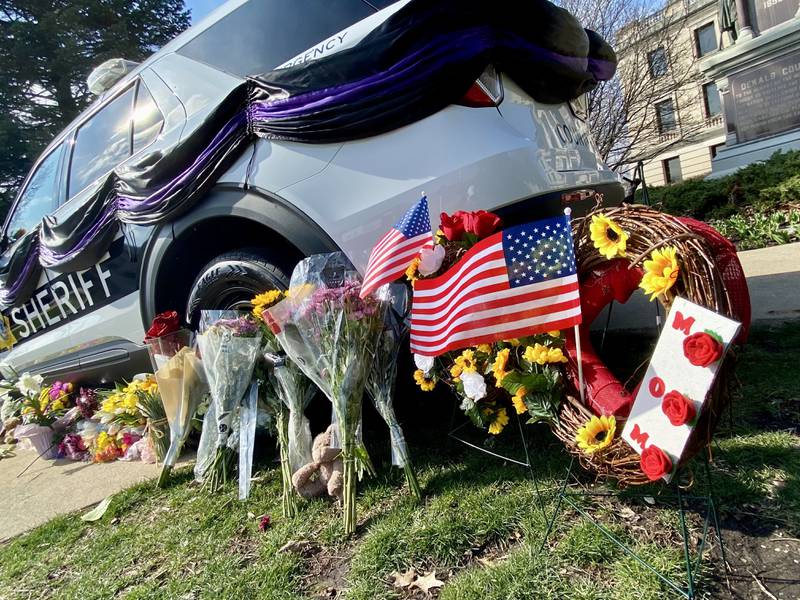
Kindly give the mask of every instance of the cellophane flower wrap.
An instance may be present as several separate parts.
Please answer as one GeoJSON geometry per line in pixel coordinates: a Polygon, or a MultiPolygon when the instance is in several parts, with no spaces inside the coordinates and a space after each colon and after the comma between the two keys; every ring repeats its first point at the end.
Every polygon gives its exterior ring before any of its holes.
{"type": "MultiPolygon", "coordinates": [[[[201,400],[207,391],[207,384],[204,369],[195,349],[193,333],[185,328],[156,337],[151,337],[146,340],[153,364],[164,416],[169,426],[169,445],[163,457],[163,466],[158,485],[163,486],[170,471],[177,461],[183,444],[191,428],[191,421],[201,400]]],[[[149,423],[152,427],[157,424],[149,423]]]]}
{"type": "Polygon", "coordinates": [[[357,431],[360,420],[362,399],[368,374],[373,365],[375,348],[383,328],[384,302],[374,297],[359,298],[361,277],[342,252],[312,256],[300,262],[293,272],[288,297],[266,311],[268,320],[282,347],[296,365],[324,392],[333,405],[344,468],[344,528],[347,535],[354,533],[357,521],[355,501],[358,451],[357,431]]]}
{"type": "Polygon", "coordinates": [[[212,400],[213,410],[208,411],[204,420],[203,434],[214,439],[212,452],[204,452],[209,446],[201,441],[195,473],[215,492],[226,483],[236,453],[228,439],[237,425],[235,421],[239,405],[251,381],[254,367],[261,343],[261,329],[249,314],[233,311],[201,310],[200,329],[197,342],[212,400]]]}
{"type": "Polygon", "coordinates": [[[410,491],[417,499],[421,499],[421,490],[410,460],[407,443],[395,412],[393,403],[397,370],[397,360],[400,353],[400,347],[408,332],[405,316],[409,302],[407,286],[400,284],[390,285],[388,292],[389,308],[385,313],[384,326],[376,347],[374,363],[367,379],[367,390],[377,410],[389,428],[392,457],[392,464],[404,469],[410,491]]]}

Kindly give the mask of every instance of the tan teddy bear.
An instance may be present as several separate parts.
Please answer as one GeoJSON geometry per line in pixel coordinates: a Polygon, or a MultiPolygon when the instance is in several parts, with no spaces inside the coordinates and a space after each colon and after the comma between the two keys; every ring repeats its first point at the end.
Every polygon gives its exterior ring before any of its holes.
{"type": "Polygon", "coordinates": [[[303,466],[292,475],[292,483],[299,494],[305,498],[311,498],[321,495],[326,491],[331,496],[342,500],[343,494],[343,466],[340,449],[330,447],[334,425],[332,425],[315,437],[312,448],[312,462],[303,466]]]}

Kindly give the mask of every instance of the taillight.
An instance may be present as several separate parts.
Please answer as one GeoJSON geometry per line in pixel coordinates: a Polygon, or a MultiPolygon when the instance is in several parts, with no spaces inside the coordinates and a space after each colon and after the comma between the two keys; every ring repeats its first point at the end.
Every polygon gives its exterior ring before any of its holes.
{"type": "Polygon", "coordinates": [[[503,89],[500,75],[491,64],[486,69],[457,104],[469,107],[496,107],[502,102],[503,96],[503,89]]]}

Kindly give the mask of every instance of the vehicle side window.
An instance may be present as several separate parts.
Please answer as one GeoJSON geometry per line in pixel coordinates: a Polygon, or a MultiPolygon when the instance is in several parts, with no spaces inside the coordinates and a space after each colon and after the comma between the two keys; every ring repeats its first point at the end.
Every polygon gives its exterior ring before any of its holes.
{"type": "Polygon", "coordinates": [[[374,9],[362,0],[265,0],[249,0],[198,35],[176,52],[238,76],[256,75],[270,71],[291,58],[374,13],[374,9]]]}
{"type": "Polygon", "coordinates": [[[131,155],[131,120],[134,91],[134,87],[131,87],[104,107],[81,126],[78,130],[70,164],[68,197],[72,197],[97,179],[111,170],[131,155]]]}
{"type": "Polygon", "coordinates": [[[15,206],[6,230],[8,239],[13,242],[32,229],[40,222],[43,217],[57,208],[58,204],[58,189],[61,167],[61,159],[64,147],[63,142],[56,149],[43,159],[34,172],[15,206]]]}
{"type": "Polygon", "coordinates": [[[150,144],[155,140],[161,131],[164,119],[153,97],[145,85],[140,81],[137,89],[136,102],[133,115],[133,153],[136,153],[150,144]]]}

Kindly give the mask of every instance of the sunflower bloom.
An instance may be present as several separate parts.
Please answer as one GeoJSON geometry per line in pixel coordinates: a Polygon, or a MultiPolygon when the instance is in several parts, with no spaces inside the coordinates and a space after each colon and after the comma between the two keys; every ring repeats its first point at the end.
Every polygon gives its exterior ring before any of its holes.
{"type": "Polygon", "coordinates": [[[492,370],[495,378],[497,387],[501,387],[502,381],[508,373],[506,369],[510,353],[510,348],[506,348],[499,351],[492,366],[492,370]]]}
{"type": "Polygon", "coordinates": [[[607,447],[612,443],[616,430],[616,421],[614,416],[594,416],[582,427],[578,430],[575,439],[580,449],[588,454],[592,454],[607,447]]]}
{"type": "Polygon", "coordinates": [[[431,391],[435,388],[436,384],[436,379],[431,375],[426,375],[424,371],[418,369],[414,372],[413,376],[416,383],[422,390],[427,392],[431,391]]]}
{"type": "Polygon", "coordinates": [[[450,374],[454,382],[460,381],[460,377],[464,369],[458,364],[454,364],[450,369],[450,374]]]}
{"type": "Polygon", "coordinates": [[[455,359],[455,364],[461,367],[462,372],[477,372],[477,365],[474,356],[474,350],[468,349],[464,351],[463,350],[462,354],[455,359]]]}
{"type": "Polygon", "coordinates": [[[283,292],[276,290],[270,290],[257,295],[251,299],[252,311],[253,316],[260,320],[263,312],[282,299],[283,292]]]}
{"type": "Polygon", "coordinates": [[[594,246],[604,256],[609,260],[617,256],[624,257],[629,236],[616,222],[601,213],[593,215],[590,225],[590,236],[594,246]]]}
{"type": "Polygon", "coordinates": [[[413,283],[418,279],[419,274],[418,270],[421,260],[419,256],[416,256],[411,262],[405,272],[406,278],[413,283]]]}
{"type": "Polygon", "coordinates": [[[496,411],[494,420],[489,427],[489,433],[493,435],[497,435],[502,432],[502,431],[509,421],[509,418],[505,408],[501,408],[496,411]]]}
{"type": "Polygon", "coordinates": [[[527,389],[522,385],[512,397],[512,402],[517,414],[519,415],[524,414],[527,410],[527,406],[524,401],[524,398],[527,394],[527,389]]]}
{"type": "Polygon", "coordinates": [[[650,301],[654,300],[657,296],[665,294],[676,283],[679,273],[679,267],[677,257],[677,248],[669,246],[662,249],[657,249],[652,252],[651,259],[644,262],[644,266],[645,272],[640,283],[639,287],[643,289],[645,293],[650,295],[650,301]]]}

